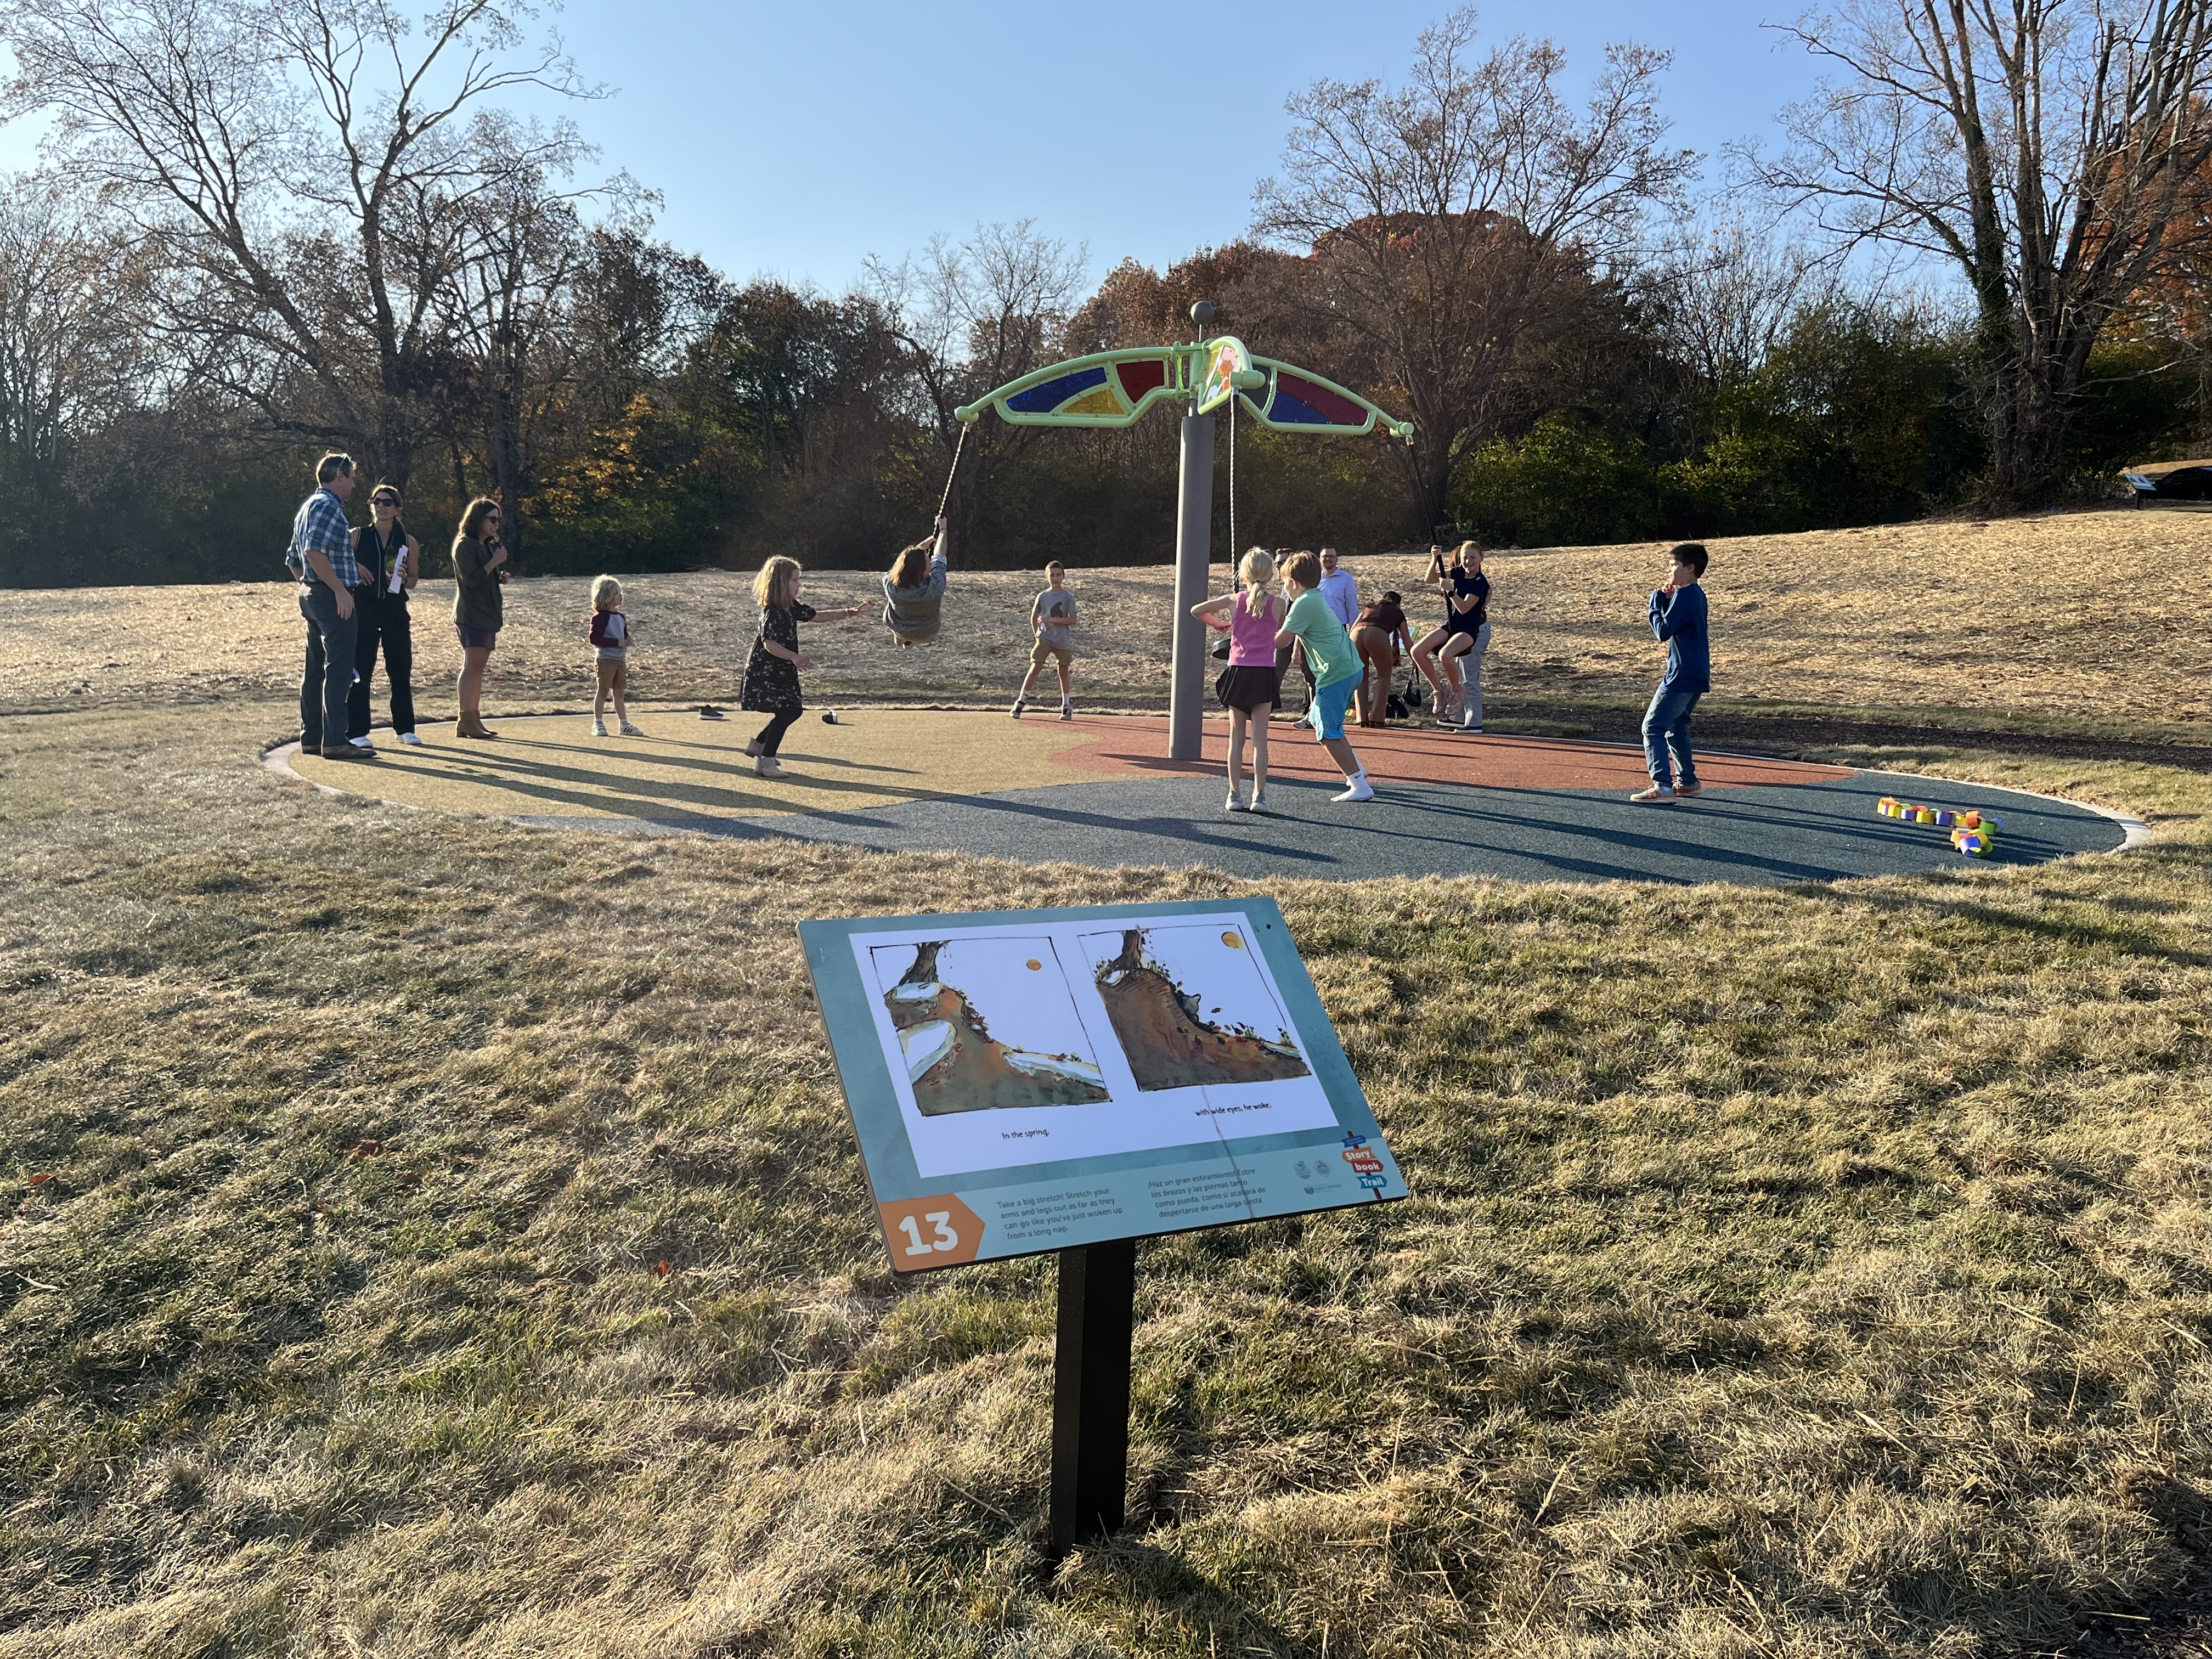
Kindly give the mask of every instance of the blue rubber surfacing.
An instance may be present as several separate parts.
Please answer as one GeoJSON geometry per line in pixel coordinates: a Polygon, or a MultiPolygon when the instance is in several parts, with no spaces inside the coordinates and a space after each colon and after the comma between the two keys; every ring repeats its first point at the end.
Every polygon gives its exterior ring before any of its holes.
{"type": "Polygon", "coordinates": [[[1271,781],[1267,815],[1227,814],[1221,776],[1175,775],[1066,784],[996,793],[909,801],[848,812],[796,813],[756,818],[519,817],[514,822],[542,827],[823,842],[887,851],[948,850],[1033,863],[1065,861],[1102,867],[1197,865],[1237,875],[1347,881],[1401,876],[1482,875],[1527,881],[1634,879],[1779,885],[1927,870],[2036,864],[2069,854],[2117,851],[2127,840],[2124,824],[2087,807],[2003,789],[1933,781],[1918,775],[1869,772],[1801,785],[1717,788],[1671,807],[1634,805],[1618,791],[1508,788],[1381,781],[1375,802],[1339,805],[1329,799],[1340,786],[1295,780],[1271,781]],[[1971,860],[1952,850],[1947,831],[1878,817],[1875,804],[1887,793],[1933,805],[1994,811],[2004,824],[1990,859],[1971,860]]]}

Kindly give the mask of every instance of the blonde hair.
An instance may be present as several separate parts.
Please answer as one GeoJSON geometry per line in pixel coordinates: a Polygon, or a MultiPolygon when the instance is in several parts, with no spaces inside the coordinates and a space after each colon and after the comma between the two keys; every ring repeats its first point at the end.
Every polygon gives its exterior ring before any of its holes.
{"type": "Polygon", "coordinates": [[[763,609],[787,607],[791,602],[793,584],[802,570],[798,562],[784,556],[775,556],[766,561],[754,579],[751,589],[757,604],[763,609]]]}
{"type": "Polygon", "coordinates": [[[1248,550],[1239,562],[1238,571],[1240,580],[1248,586],[1264,586],[1274,579],[1276,569],[1274,558],[1266,549],[1255,546],[1248,550]]]}
{"type": "Polygon", "coordinates": [[[621,597],[623,590],[619,580],[609,574],[602,574],[594,580],[590,589],[590,598],[594,609],[600,611],[610,610],[621,597]]]}
{"type": "Polygon", "coordinates": [[[1463,563],[1469,553],[1480,557],[1486,551],[1479,542],[1471,538],[1462,542],[1455,550],[1455,559],[1463,563]]]}
{"type": "Polygon", "coordinates": [[[1322,573],[1318,556],[1309,550],[1300,550],[1291,555],[1283,565],[1283,573],[1286,579],[1305,590],[1317,587],[1322,573]]]}

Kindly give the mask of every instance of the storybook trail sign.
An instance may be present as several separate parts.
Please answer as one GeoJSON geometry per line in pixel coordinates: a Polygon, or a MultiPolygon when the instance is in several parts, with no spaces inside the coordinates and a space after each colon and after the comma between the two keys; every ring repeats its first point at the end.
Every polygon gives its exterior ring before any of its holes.
{"type": "Polygon", "coordinates": [[[1237,900],[804,922],[799,928],[893,1267],[903,1274],[1049,1251],[1060,1253],[1051,1535],[1058,1549],[1121,1528],[1123,1515],[1135,1240],[1143,1237],[1403,1198],[1407,1189],[1273,901],[1237,900]]]}

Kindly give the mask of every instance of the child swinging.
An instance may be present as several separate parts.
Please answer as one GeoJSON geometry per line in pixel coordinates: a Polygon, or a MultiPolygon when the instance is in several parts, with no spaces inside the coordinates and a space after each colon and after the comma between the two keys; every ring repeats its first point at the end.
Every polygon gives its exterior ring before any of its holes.
{"type": "Polygon", "coordinates": [[[882,621],[902,648],[935,642],[940,630],[942,605],[947,583],[949,525],[942,513],[936,520],[934,535],[900,550],[882,583],[886,599],[882,621]]]}

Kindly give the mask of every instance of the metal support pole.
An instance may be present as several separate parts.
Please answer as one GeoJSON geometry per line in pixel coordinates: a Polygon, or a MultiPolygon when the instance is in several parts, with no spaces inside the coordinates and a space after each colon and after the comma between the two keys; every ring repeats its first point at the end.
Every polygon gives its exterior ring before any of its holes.
{"type": "Polygon", "coordinates": [[[1125,1518],[1135,1252],[1134,1241],[1117,1241],[1061,1250],[1059,1259],[1049,1534],[1051,1549],[1057,1554],[1121,1529],[1125,1518]]]}
{"type": "Polygon", "coordinates": [[[1203,707],[1207,658],[1206,626],[1190,615],[1191,608],[1207,598],[1215,427],[1214,415],[1185,415],[1181,427],[1181,457],[1170,727],[1170,759],[1193,762],[1201,758],[1203,707]]]}

